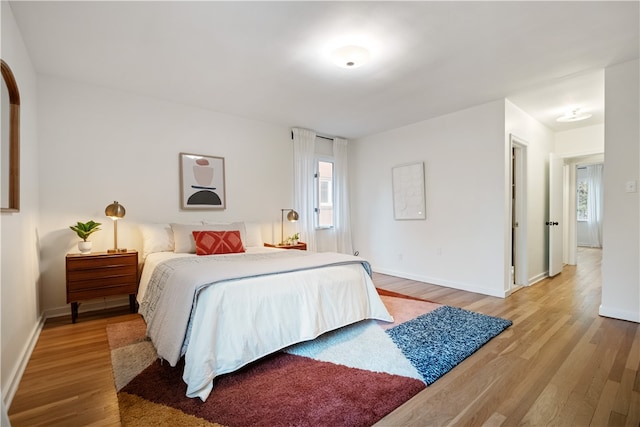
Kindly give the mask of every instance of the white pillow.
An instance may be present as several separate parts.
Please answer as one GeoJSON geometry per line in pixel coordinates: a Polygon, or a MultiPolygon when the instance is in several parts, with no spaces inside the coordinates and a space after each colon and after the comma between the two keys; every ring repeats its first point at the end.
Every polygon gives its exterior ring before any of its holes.
{"type": "Polygon", "coordinates": [[[243,222],[235,222],[237,223],[215,224],[205,224],[201,225],[189,224],[182,224],[172,223],[171,227],[173,231],[174,243],[174,253],[196,253],[196,249],[195,240],[193,236],[193,231],[228,231],[239,230],[243,246],[246,239],[245,227],[243,222]]]}
{"type": "Polygon", "coordinates": [[[245,222],[246,236],[246,241],[243,242],[245,247],[251,246],[258,247],[263,247],[264,243],[262,235],[261,225],[257,223],[245,222]]]}
{"type": "Polygon", "coordinates": [[[143,240],[143,247],[142,260],[146,259],[149,254],[157,252],[170,252],[174,251],[174,234],[170,225],[168,223],[164,224],[139,224],[139,228],[141,232],[143,240]]]}
{"type": "Polygon", "coordinates": [[[228,231],[239,230],[243,244],[246,248],[247,233],[246,232],[246,223],[241,221],[231,222],[216,222],[209,220],[205,219],[201,221],[205,226],[214,228],[206,228],[203,230],[224,231],[228,231]]]}

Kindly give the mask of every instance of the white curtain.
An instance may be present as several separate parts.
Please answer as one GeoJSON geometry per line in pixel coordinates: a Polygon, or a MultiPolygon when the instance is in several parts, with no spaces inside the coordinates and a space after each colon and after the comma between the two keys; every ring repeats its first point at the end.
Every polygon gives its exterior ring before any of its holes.
{"type": "Polygon", "coordinates": [[[299,214],[298,228],[300,233],[300,237],[302,241],[306,242],[308,251],[317,251],[315,231],[315,202],[314,198],[315,148],[316,133],[305,129],[293,128],[294,164],[294,208],[299,214]]]}
{"type": "Polygon", "coordinates": [[[349,194],[348,187],[349,183],[348,178],[348,149],[347,140],[338,138],[333,138],[334,176],[334,216],[335,220],[334,227],[335,231],[337,252],[352,254],[353,252],[351,236],[350,217],[349,194]]]}
{"type": "Polygon", "coordinates": [[[588,165],[586,170],[588,190],[587,208],[588,212],[588,237],[593,246],[598,247],[602,247],[602,224],[603,202],[602,184],[603,164],[596,164],[592,165],[588,165]]]}

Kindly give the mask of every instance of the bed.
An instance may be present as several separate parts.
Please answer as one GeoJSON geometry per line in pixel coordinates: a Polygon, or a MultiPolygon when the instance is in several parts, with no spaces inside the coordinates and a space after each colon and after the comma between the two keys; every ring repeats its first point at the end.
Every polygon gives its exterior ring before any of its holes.
{"type": "MultiPolygon", "coordinates": [[[[366,319],[393,321],[379,297],[371,280],[369,263],[358,257],[334,253],[317,253],[269,248],[259,245],[243,231],[243,252],[201,256],[190,252],[192,247],[182,247],[178,232],[174,233],[173,250],[144,252],[144,264],[137,298],[140,305],[140,311],[147,324],[147,331],[160,357],[174,367],[184,355],[183,379],[187,385],[187,396],[205,401],[213,388],[214,379],[220,375],[234,371],[249,363],[292,344],[313,339],[326,332],[366,319]]],[[[187,229],[199,229],[201,225],[188,225],[187,229]]],[[[226,226],[232,229],[238,224],[226,226]]]]}

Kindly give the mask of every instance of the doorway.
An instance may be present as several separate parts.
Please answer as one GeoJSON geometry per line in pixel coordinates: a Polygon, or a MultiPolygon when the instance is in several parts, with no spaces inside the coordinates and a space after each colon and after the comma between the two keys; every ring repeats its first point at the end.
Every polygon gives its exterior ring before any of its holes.
{"type": "Polygon", "coordinates": [[[511,220],[511,255],[509,288],[509,294],[520,287],[528,285],[527,259],[527,223],[526,182],[527,172],[526,170],[527,142],[513,135],[510,135],[510,178],[511,190],[510,194],[511,198],[510,202],[511,220]]]}
{"type": "Polygon", "coordinates": [[[578,205],[577,198],[578,186],[577,182],[578,168],[588,165],[599,164],[604,165],[604,153],[594,154],[565,158],[565,184],[564,197],[565,199],[563,217],[567,226],[564,232],[565,251],[564,256],[564,262],[569,265],[575,265],[579,262],[577,254],[578,248],[578,205]]]}

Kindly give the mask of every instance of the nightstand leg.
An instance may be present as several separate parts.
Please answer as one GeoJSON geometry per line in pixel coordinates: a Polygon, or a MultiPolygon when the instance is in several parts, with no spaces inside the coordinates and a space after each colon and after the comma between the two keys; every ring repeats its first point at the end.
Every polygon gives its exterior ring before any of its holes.
{"type": "Polygon", "coordinates": [[[71,305],[71,311],[72,323],[76,323],[76,320],[78,316],[78,302],[72,302],[71,305]]]}
{"type": "Polygon", "coordinates": [[[137,306],[136,301],[135,294],[129,294],[130,310],[131,313],[136,313],[137,309],[136,304],[137,306]]]}

